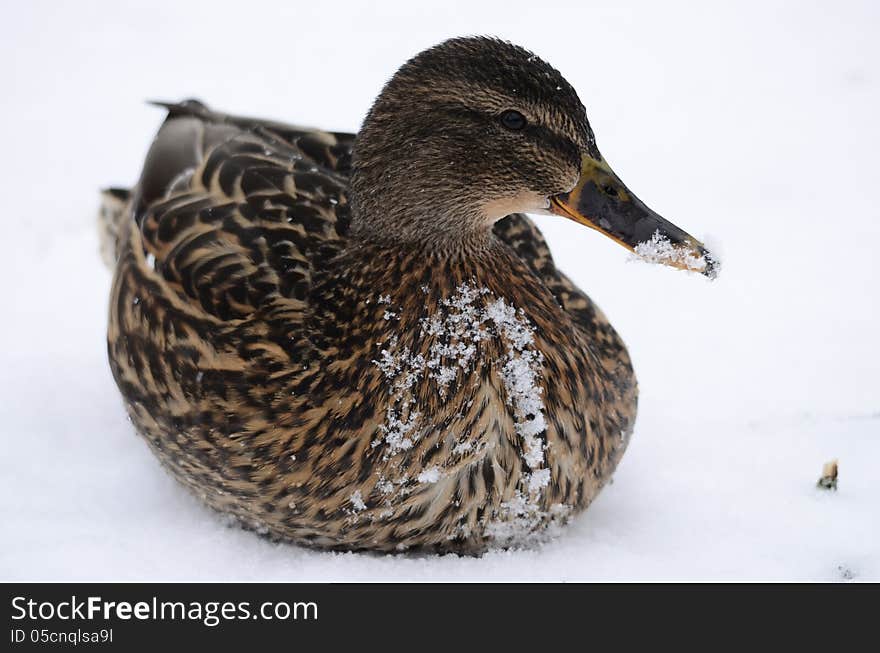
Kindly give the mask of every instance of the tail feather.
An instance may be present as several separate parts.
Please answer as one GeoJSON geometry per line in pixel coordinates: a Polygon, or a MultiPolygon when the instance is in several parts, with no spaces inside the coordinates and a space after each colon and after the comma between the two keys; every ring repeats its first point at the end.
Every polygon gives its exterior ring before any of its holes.
{"type": "Polygon", "coordinates": [[[131,193],[129,189],[117,188],[108,188],[101,191],[101,204],[98,219],[100,250],[103,261],[111,270],[114,266],[118,257],[120,228],[128,212],[131,193]]]}

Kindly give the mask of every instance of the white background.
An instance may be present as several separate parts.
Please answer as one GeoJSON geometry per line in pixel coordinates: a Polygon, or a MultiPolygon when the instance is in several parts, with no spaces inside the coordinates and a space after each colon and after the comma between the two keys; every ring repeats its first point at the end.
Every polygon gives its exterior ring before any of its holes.
{"type": "Polygon", "coordinates": [[[2,316],[0,323],[0,517],[1,579],[532,580],[799,580],[880,579],[880,419],[878,329],[878,153],[880,149],[880,5],[874,2],[783,3],[471,2],[393,3],[292,2],[3,2],[0,12],[0,213],[2,316]],[[641,385],[640,415],[632,444],[611,486],[560,538],[537,551],[493,552],[481,559],[320,553],[272,543],[223,524],[166,475],[127,422],[106,362],[104,335],[110,274],[100,264],[94,223],[100,186],[131,184],[163,114],[142,100],[198,97],[219,109],[341,130],[355,130],[383,82],[411,55],[452,35],[498,35],[528,47],[560,69],[581,94],[603,152],[627,184],[654,209],[715,247],[725,264],[719,281],[628,261],[626,252],[589,230],[551,216],[538,217],[560,266],[600,304],[628,343],[641,385]],[[840,459],[840,490],[831,494],[814,488],[823,462],[840,459]]]}

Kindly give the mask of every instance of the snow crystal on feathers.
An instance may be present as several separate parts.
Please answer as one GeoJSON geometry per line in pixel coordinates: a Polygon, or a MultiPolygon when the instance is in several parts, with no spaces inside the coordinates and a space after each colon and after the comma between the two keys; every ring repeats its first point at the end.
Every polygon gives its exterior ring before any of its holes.
{"type": "MultiPolygon", "coordinates": [[[[485,533],[497,541],[509,544],[516,533],[529,534],[560,516],[540,510],[541,491],[550,483],[550,470],[545,468],[544,443],[540,436],[547,428],[541,383],[543,355],[535,346],[534,329],[524,312],[486,289],[464,283],[457,287],[453,295],[440,301],[439,310],[421,320],[420,338],[432,339],[426,354],[401,348],[397,334],[388,339],[373,362],[387,379],[391,401],[373,447],[384,446],[388,457],[411,448],[432,425],[425,422],[412,389],[416,382],[428,380],[434,384],[440,397],[445,399],[449,388],[462,373],[472,369],[481,353],[480,343],[493,338],[501,344],[503,353],[500,358],[481,362],[489,364],[499,374],[522,449],[526,470],[522,476],[517,495],[484,521],[485,533]]],[[[423,470],[416,480],[421,483],[435,483],[443,475],[440,467],[423,470]]],[[[453,453],[463,454],[473,450],[473,441],[463,439],[454,446],[453,453]]],[[[380,297],[380,302],[390,306],[390,297],[380,297]]]]}

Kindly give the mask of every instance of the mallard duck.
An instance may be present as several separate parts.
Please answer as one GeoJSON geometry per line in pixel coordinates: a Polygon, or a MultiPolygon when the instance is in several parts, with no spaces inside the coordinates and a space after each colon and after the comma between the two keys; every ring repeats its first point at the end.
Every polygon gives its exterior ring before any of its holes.
{"type": "Polygon", "coordinates": [[[636,415],[637,385],[627,348],[599,308],[556,267],[543,237],[526,212],[564,216],[606,234],[628,248],[712,276],[718,265],[700,243],[647,208],[626,188],[602,157],[576,91],[555,69],[527,50],[502,40],[481,37],[451,39],[405,62],[382,90],[356,136],[218,113],[196,100],[164,105],[168,112],[133,189],[106,192],[103,213],[114,270],[108,329],[109,363],[134,426],[167,469],[211,507],[269,538],[336,550],[479,552],[537,542],[589,505],[614,471],[630,439],[636,415]]]}

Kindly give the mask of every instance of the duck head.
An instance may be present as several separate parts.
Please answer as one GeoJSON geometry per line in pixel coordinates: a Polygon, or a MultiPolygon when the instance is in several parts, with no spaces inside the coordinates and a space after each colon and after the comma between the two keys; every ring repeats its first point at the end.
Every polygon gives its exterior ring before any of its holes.
{"type": "Polygon", "coordinates": [[[584,108],[572,86],[555,69],[525,49],[501,40],[483,37],[454,38],[418,54],[400,68],[383,89],[365,120],[355,142],[351,180],[352,234],[356,238],[399,243],[427,243],[443,247],[476,246],[490,238],[493,222],[515,212],[549,213],[565,217],[603,233],[630,250],[660,262],[714,276],[718,264],[701,243],[647,207],[623,183],[600,154],[584,108]]]}

